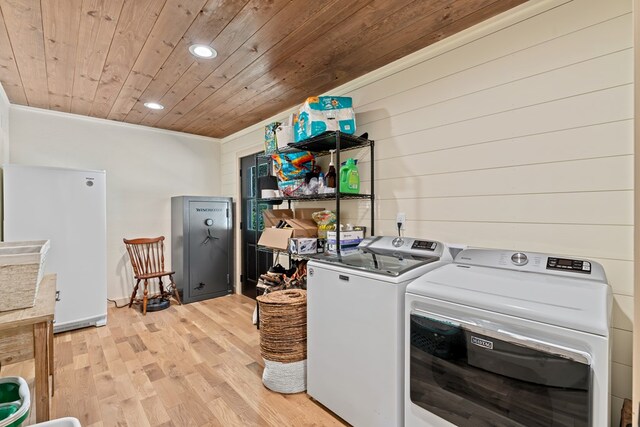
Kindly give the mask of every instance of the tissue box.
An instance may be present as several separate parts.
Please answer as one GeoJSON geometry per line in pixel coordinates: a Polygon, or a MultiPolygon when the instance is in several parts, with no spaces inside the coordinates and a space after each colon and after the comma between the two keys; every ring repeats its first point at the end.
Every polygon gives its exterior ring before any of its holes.
{"type": "MultiPolygon", "coordinates": [[[[351,231],[344,231],[340,232],[340,247],[341,253],[344,253],[356,251],[359,244],[364,238],[364,230],[355,230],[351,231]]],[[[327,252],[332,253],[337,253],[336,235],[336,231],[327,231],[327,252]]]]}
{"type": "Polygon", "coordinates": [[[352,135],[355,131],[355,115],[352,105],[352,98],[346,97],[321,96],[319,97],[311,97],[306,100],[301,109],[294,124],[295,141],[298,142],[327,131],[340,131],[352,135]]]}
{"type": "Polygon", "coordinates": [[[318,253],[318,238],[289,238],[289,252],[292,254],[304,255],[305,254],[314,254],[318,253]]]}

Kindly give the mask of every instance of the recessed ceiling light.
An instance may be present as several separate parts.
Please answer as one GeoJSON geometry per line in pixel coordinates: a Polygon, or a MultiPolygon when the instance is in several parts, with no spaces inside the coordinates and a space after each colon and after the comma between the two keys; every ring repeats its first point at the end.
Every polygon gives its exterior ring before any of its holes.
{"type": "Polygon", "coordinates": [[[207,45],[201,44],[194,44],[189,47],[189,51],[195,56],[199,58],[209,59],[217,57],[217,51],[211,47],[207,45]]]}
{"type": "Polygon", "coordinates": [[[160,110],[164,109],[164,106],[158,103],[154,102],[146,102],[145,101],[144,106],[150,109],[156,110],[160,110]]]}

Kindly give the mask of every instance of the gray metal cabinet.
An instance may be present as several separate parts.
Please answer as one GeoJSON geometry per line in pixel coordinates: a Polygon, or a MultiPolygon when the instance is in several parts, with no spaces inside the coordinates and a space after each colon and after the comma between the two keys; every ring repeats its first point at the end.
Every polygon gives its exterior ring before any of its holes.
{"type": "Polygon", "coordinates": [[[233,293],[233,204],[231,198],[213,197],[178,196],[172,198],[172,266],[175,271],[175,281],[182,296],[182,300],[187,303],[216,297],[233,293]]]}

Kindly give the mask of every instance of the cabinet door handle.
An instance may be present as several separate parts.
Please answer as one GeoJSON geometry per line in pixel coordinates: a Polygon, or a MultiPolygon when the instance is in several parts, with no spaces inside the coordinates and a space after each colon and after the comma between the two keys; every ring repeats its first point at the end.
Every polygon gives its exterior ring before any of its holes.
{"type": "Polygon", "coordinates": [[[60,291],[58,291],[60,290],[56,291],[55,296],[55,301],[61,301],[60,296],[60,291]]]}
{"type": "Polygon", "coordinates": [[[345,281],[349,282],[347,281],[349,281],[349,276],[343,275],[339,275],[339,279],[345,281]]]}

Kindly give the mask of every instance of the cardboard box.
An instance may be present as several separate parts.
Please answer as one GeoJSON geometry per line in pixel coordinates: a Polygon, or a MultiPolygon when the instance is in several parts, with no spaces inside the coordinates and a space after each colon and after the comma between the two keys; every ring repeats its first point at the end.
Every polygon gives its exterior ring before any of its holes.
{"type": "Polygon", "coordinates": [[[312,213],[323,210],[323,208],[301,208],[294,211],[287,209],[271,209],[262,211],[265,226],[265,230],[257,244],[277,249],[288,250],[288,242],[283,239],[294,238],[317,238],[318,234],[318,226],[311,218],[312,213]],[[277,226],[281,220],[285,221],[285,228],[277,229],[272,227],[277,226]],[[285,231],[286,233],[280,231],[285,231]]]}
{"type": "Polygon", "coordinates": [[[289,209],[265,209],[262,213],[264,221],[265,228],[274,227],[281,221],[279,220],[293,218],[293,211],[289,209]]]}
{"type": "MultiPolygon", "coordinates": [[[[263,216],[265,227],[276,227],[280,220],[284,220],[293,218],[294,219],[312,220],[312,214],[324,210],[324,208],[299,208],[294,211],[289,209],[269,209],[263,211],[263,216]]],[[[314,220],[313,224],[316,224],[314,220]]]]}
{"type": "Polygon", "coordinates": [[[313,220],[312,215],[313,213],[322,211],[325,209],[321,207],[318,208],[296,208],[294,212],[294,218],[302,219],[306,219],[313,220]]]}
{"type": "Polygon", "coordinates": [[[292,235],[293,230],[289,228],[290,229],[265,228],[258,242],[258,245],[282,250],[284,251],[288,250],[288,243],[289,239],[292,235]]]}
{"type": "Polygon", "coordinates": [[[317,225],[314,220],[303,219],[286,219],[286,227],[290,227],[292,231],[292,237],[316,237],[317,239],[318,229],[317,225]]]}
{"type": "Polygon", "coordinates": [[[318,238],[289,238],[289,253],[302,255],[307,254],[314,254],[318,253],[318,238]]]}

